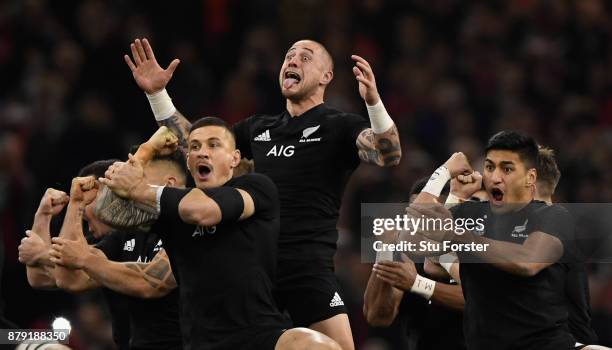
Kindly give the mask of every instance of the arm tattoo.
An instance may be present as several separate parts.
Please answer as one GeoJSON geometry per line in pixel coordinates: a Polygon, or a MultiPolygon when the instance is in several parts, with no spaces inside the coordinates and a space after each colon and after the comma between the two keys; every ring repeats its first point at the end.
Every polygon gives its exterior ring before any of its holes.
{"type": "Polygon", "coordinates": [[[159,213],[157,209],[138,202],[131,201],[121,198],[111,191],[108,187],[104,187],[101,191],[96,202],[95,213],[98,218],[103,222],[117,229],[125,230],[130,229],[135,229],[139,231],[148,232],[153,224],[159,218],[159,213]]]}
{"type": "Polygon", "coordinates": [[[178,141],[180,149],[186,154],[187,152],[187,138],[189,131],[191,127],[191,123],[177,110],[172,116],[164,120],[158,121],[158,125],[167,127],[178,137],[178,141]]]}
{"type": "Polygon", "coordinates": [[[391,129],[383,133],[379,134],[374,133],[371,128],[366,129],[361,132],[356,142],[359,152],[359,156],[364,162],[373,163],[382,166],[388,166],[398,164],[401,157],[401,147],[399,143],[399,138],[396,126],[394,125],[391,129]]]}
{"type": "Polygon", "coordinates": [[[172,272],[168,258],[165,250],[161,250],[153,259],[150,263],[126,263],[127,267],[142,274],[143,279],[153,288],[158,289],[173,289],[177,286],[176,281],[172,272]]]}

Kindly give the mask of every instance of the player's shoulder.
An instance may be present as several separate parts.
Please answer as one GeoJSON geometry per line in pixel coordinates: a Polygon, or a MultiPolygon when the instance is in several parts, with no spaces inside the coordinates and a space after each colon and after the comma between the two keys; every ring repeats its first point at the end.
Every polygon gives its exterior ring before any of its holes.
{"type": "Polygon", "coordinates": [[[277,191],[276,185],[274,183],[268,176],[260,173],[252,172],[240,176],[232,179],[231,187],[238,187],[247,185],[250,187],[257,186],[264,190],[269,191],[277,191]]]}
{"type": "Polygon", "coordinates": [[[468,217],[482,215],[486,214],[486,213],[489,208],[489,201],[476,201],[468,200],[470,201],[465,201],[459,205],[453,206],[450,210],[453,214],[468,217]]]}
{"type": "Polygon", "coordinates": [[[365,117],[359,114],[355,113],[342,111],[330,105],[324,104],[321,110],[321,115],[333,121],[337,121],[358,120],[365,119],[365,117]]]}

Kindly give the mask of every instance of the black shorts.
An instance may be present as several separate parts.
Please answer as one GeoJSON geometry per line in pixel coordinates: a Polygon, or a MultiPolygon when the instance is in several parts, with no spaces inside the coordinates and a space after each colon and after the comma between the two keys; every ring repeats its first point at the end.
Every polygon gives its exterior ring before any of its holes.
{"type": "Polygon", "coordinates": [[[288,312],[293,322],[294,327],[308,327],[314,323],[328,319],[336,315],[347,313],[338,281],[332,268],[323,264],[314,264],[310,261],[278,261],[276,288],[273,293],[280,310],[288,312]]]}

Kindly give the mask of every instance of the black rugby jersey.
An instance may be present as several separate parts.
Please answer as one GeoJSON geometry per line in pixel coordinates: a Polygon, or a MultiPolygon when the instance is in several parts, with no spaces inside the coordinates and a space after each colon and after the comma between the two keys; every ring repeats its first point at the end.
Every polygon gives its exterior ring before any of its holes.
{"type": "MultiPolygon", "coordinates": [[[[144,299],[116,293],[105,288],[105,291],[113,319],[113,332],[120,332],[113,337],[124,338],[125,330],[123,324],[129,321],[130,348],[143,349],[182,349],[182,344],[179,319],[178,289],[174,290],[164,297],[153,299],[144,299]],[[121,309],[127,309],[128,320],[124,319],[121,314],[116,311],[121,309]]],[[[109,260],[119,262],[140,262],[145,263],[150,262],[163,247],[162,241],[157,234],[137,232],[138,233],[114,232],[102,238],[96,247],[104,252],[109,260]]]]}
{"type": "MultiPolygon", "coordinates": [[[[264,175],[253,173],[230,179],[224,186],[239,188],[250,194],[255,206],[255,213],[249,218],[237,221],[242,211],[232,210],[236,217],[223,217],[222,222],[212,227],[204,227],[183,223],[176,208],[167,208],[165,202],[166,192],[162,193],[160,217],[153,227],[153,232],[164,232],[162,238],[179,285],[181,326],[185,349],[241,349],[249,347],[244,342],[244,336],[256,335],[263,330],[287,328],[286,320],[276,306],[271,291],[276,265],[276,254],[279,224],[279,207],[277,190],[271,180],[264,175]]],[[[202,190],[215,201],[217,192],[214,188],[202,190]]]]}
{"type": "MultiPolygon", "coordinates": [[[[567,297],[565,287],[568,269],[567,264],[557,262],[532,277],[519,276],[501,270],[488,263],[477,262],[478,258],[460,253],[460,273],[465,300],[464,319],[464,333],[468,349],[567,349],[573,347],[575,341],[568,329],[567,297]]],[[[520,244],[533,232],[539,231],[558,237],[564,245],[564,255],[571,249],[569,245],[573,238],[574,227],[571,215],[564,209],[558,206],[547,206],[542,202],[533,201],[516,212],[499,215],[492,212],[488,202],[466,202],[452,209],[454,218],[485,218],[485,230],[481,234],[488,238],[520,244]]]]}
{"type": "Polygon", "coordinates": [[[338,235],[336,227],[341,199],[348,178],[360,162],[356,145],[356,140],[360,132],[369,126],[369,120],[361,116],[342,112],[321,104],[294,118],[286,111],[278,115],[255,115],[241,121],[234,126],[237,142],[237,147],[245,158],[254,159],[255,170],[270,177],[278,187],[281,206],[280,219],[279,260],[317,260],[332,266],[338,235]]]}

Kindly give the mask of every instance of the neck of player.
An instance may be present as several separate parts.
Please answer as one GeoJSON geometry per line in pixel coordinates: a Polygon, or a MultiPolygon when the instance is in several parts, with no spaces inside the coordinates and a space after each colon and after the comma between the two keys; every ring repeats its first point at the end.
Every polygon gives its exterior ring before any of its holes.
{"type": "Polygon", "coordinates": [[[323,103],[323,96],[318,94],[314,94],[310,96],[300,99],[293,100],[288,98],[286,101],[286,106],[287,110],[292,117],[300,116],[309,110],[323,103]]]}

